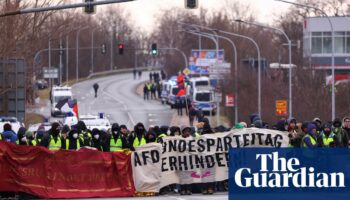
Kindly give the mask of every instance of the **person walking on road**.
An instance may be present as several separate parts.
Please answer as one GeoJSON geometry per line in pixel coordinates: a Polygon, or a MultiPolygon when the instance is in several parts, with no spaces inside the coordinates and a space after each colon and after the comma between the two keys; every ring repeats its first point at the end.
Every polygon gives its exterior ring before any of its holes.
{"type": "Polygon", "coordinates": [[[142,71],[140,69],[138,72],[138,79],[141,79],[142,77],[142,71]]]}
{"type": "Polygon", "coordinates": [[[178,116],[182,116],[183,112],[182,114],[182,106],[181,97],[176,97],[175,104],[176,109],[177,107],[177,112],[178,116]]]}
{"type": "Polygon", "coordinates": [[[193,126],[194,120],[197,114],[196,110],[191,106],[189,109],[189,116],[190,126],[193,126]]]}
{"type": "Polygon", "coordinates": [[[153,79],[153,73],[151,72],[150,71],[149,75],[150,83],[153,79]]]}
{"type": "Polygon", "coordinates": [[[143,90],[144,94],[144,100],[149,100],[149,93],[148,89],[148,85],[147,82],[144,86],[143,90]]]}
{"type": "Polygon", "coordinates": [[[99,87],[99,86],[96,82],[93,86],[93,87],[95,94],[95,98],[97,98],[97,94],[99,87]]]}
{"type": "Polygon", "coordinates": [[[154,82],[151,84],[151,99],[156,99],[156,86],[154,82]]]}
{"type": "Polygon", "coordinates": [[[135,81],[136,79],[137,72],[135,67],[133,70],[133,77],[135,81]]]}

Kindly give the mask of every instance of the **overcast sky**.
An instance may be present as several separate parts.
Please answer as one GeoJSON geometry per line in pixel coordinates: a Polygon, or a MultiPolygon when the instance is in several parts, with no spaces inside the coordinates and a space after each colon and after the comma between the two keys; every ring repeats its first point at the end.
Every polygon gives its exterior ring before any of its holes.
{"type": "MultiPolygon", "coordinates": [[[[156,12],[162,9],[174,7],[184,8],[184,0],[135,0],[137,1],[124,3],[122,5],[131,15],[135,22],[135,25],[140,27],[148,32],[152,31],[153,26],[155,18],[155,14],[160,12],[156,12]]],[[[250,4],[252,8],[257,14],[259,21],[266,23],[270,23],[277,13],[285,12],[290,5],[272,0],[240,0],[240,2],[250,4]]],[[[224,4],[225,0],[198,0],[200,6],[207,9],[211,11],[219,11],[224,4]]],[[[195,10],[191,12],[196,12],[195,10]]]]}

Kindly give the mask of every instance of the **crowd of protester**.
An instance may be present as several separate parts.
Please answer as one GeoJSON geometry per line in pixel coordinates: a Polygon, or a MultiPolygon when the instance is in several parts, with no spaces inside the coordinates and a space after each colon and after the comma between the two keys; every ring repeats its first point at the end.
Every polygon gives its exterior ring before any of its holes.
{"type": "MultiPolygon", "coordinates": [[[[45,131],[44,127],[39,127],[37,131],[31,132],[22,127],[15,133],[9,123],[3,126],[3,133],[0,134],[0,140],[6,141],[20,145],[37,146],[42,146],[52,150],[77,150],[82,147],[92,148],[102,152],[133,151],[136,147],[153,142],[162,143],[164,137],[169,136],[180,136],[184,138],[190,137],[197,138],[202,135],[228,131],[231,129],[223,126],[212,128],[207,117],[199,116],[198,121],[194,126],[150,126],[147,130],[142,123],[138,123],[130,130],[127,126],[114,123],[110,130],[88,129],[83,121],[79,121],[76,125],[70,127],[66,125],[61,125],[56,122],[52,123],[50,130],[45,131]]],[[[254,114],[250,116],[250,124],[243,122],[236,124],[232,129],[241,129],[251,127],[284,131],[290,139],[289,146],[310,148],[321,147],[348,147],[350,143],[350,117],[346,117],[341,120],[337,119],[327,122],[322,122],[320,118],[315,118],[311,121],[307,122],[299,122],[294,118],[282,119],[272,126],[262,121],[258,115],[254,114]]],[[[190,195],[194,191],[198,191],[204,194],[212,194],[216,191],[223,191],[228,190],[227,181],[220,183],[207,183],[199,185],[184,185],[180,186],[176,185],[166,187],[161,189],[161,194],[167,193],[174,190],[183,195],[190,195]]]]}

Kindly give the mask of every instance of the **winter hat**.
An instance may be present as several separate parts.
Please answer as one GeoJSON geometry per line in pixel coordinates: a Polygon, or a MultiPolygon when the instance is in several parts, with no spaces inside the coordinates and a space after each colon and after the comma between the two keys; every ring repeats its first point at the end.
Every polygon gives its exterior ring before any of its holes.
{"type": "Polygon", "coordinates": [[[339,118],[335,118],[337,119],[334,119],[333,124],[334,127],[339,127],[337,128],[341,127],[342,123],[340,119],[339,118]]]}
{"type": "Polygon", "coordinates": [[[254,121],[254,127],[258,128],[262,128],[263,127],[263,123],[262,120],[259,119],[259,120],[254,121]]]}
{"type": "Polygon", "coordinates": [[[5,123],[3,127],[3,130],[6,131],[11,131],[12,129],[12,128],[11,124],[7,123],[5,123]]]}
{"type": "Polygon", "coordinates": [[[287,121],[288,125],[289,125],[293,122],[296,124],[297,121],[296,120],[294,117],[290,117],[292,118],[288,118],[287,121]]]}
{"type": "Polygon", "coordinates": [[[311,123],[309,123],[307,127],[307,129],[308,133],[312,133],[312,130],[315,129],[316,129],[316,128],[315,124],[311,123]]]}
{"type": "Polygon", "coordinates": [[[182,129],[181,133],[184,133],[186,131],[192,132],[192,131],[191,127],[186,126],[182,125],[184,126],[181,126],[181,131],[182,129]]]}
{"type": "Polygon", "coordinates": [[[243,129],[244,128],[243,124],[239,123],[237,123],[234,128],[237,129],[243,129]]]}
{"type": "Polygon", "coordinates": [[[328,122],[324,124],[323,129],[327,128],[331,129],[332,127],[332,122],[328,122]]]}
{"type": "Polygon", "coordinates": [[[322,124],[322,122],[320,118],[317,117],[313,119],[314,122],[318,122],[318,123],[322,124]]]}
{"type": "Polygon", "coordinates": [[[126,125],[122,124],[124,125],[120,125],[119,129],[120,131],[123,127],[123,129],[127,129],[126,125]]]}
{"type": "Polygon", "coordinates": [[[26,130],[25,135],[27,138],[32,138],[34,135],[32,131],[27,131],[26,130]]]}
{"type": "Polygon", "coordinates": [[[61,132],[63,133],[67,133],[71,130],[70,129],[68,125],[64,125],[62,128],[61,132]]]}

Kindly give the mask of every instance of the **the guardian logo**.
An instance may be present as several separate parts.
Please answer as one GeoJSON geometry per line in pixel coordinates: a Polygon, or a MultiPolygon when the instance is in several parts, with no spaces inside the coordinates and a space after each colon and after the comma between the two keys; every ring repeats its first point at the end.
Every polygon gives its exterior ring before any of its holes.
{"type": "Polygon", "coordinates": [[[252,172],[252,168],[240,168],[235,171],[234,178],[235,183],[238,187],[245,188],[253,187],[260,188],[285,188],[289,187],[302,188],[345,188],[345,175],[341,172],[333,172],[329,173],[319,172],[315,172],[315,167],[302,167],[298,158],[291,158],[287,159],[283,157],[279,157],[278,152],[273,152],[269,154],[256,154],[255,160],[260,161],[260,168],[258,172],[252,172]]]}

